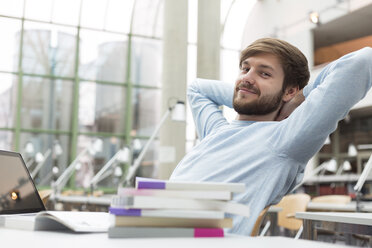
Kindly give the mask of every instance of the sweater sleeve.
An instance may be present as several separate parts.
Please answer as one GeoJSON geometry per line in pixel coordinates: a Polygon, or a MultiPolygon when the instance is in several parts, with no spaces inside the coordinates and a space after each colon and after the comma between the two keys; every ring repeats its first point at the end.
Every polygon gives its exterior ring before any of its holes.
{"type": "Polygon", "coordinates": [[[187,95],[193,116],[196,128],[199,139],[201,140],[215,129],[219,127],[228,123],[221,110],[219,106],[224,105],[232,108],[233,90],[234,85],[215,80],[197,79],[188,87],[187,95]]]}
{"type": "Polygon", "coordinates": [[[371,87],[372,81],[372,48],[365,48],[358,51],[348,54],[333,62],[324,68],[315,81],[304,88],[305,101],[286,119],[279,124],[276,132],[271,137],[268,142],[278,153],[284,156],[288,156],[300,162],[305,163],[322,147],[327,136],[335,130],[339,121],[343,119],[349,111],[353,105],[363,98],[371,87]]]}

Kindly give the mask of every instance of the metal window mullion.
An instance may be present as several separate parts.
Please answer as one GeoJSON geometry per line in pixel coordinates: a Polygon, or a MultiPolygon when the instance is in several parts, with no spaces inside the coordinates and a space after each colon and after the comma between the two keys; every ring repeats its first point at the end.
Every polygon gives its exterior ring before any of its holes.
{"type": "Polygon", "coordinates": [[[115,137],[124,138],[125,136],[126,135],[122,133],[118,133],[102,132],[78,132],[78,135],[92,136],[95,137],[106,137],[104,138],[115,137]]]}
{"type": "MultiPolygon", "coordinates": [[[[50,21],[46,21],[28,18],[19,18],[21,17],[2,15],[0,13],[0,18],[5,18],[22,20],[23,19],[27,21],[39,23],[55,25],[65,27],[72,28],[76,28],[76,25],[71,24],[67,24],[50,21]]],[[[82,26],[79,24],[80,27],[87,30],[114,34],[123,35],[129,35],[129,33],[122,32],[118,31],[108,30],[104,28],[97,28],[82,26]]],[[[133,34],[132,32],[132,36],[140,38],[144,38],[157,40],[161,40],[161,38],[159,37],[152,36],[140,34],[133,34]]]]}
{"type": "Polygon", "coordinates": [[[17,97],[16,114],[15,129],[15,133],[14,142],[15,140],[14,149],[16,151],[20,151],[20,142],[21,120],[22,99],[23,91],[23,74],[22,65],[23,49],[24,27],[25,18],[24,20],[25,9],[25,5],[24,7],[23,12],[23,17],[21,23],[20,41],[19,48],[18,72],[17,97]]]}
{"type": "Polygon", "coordinates": [[[69,135],[72,133],[69,131],[58,130],[48,129],[37,129],[29,128],[31,129],[25,128],[21,128],[20,130],[23,134],[23,132],[28,133],[40,133],[47,134],[64,135],[69,135]]]}
{"type": "MultiPolygon", "coordinates": [[[[69,163],[71,163],[75,158],[77,154],[77,145],[78,133],[78,129],[79,101],[79,87],[80,81],[78,73],[79,71],[79,62],[80,30],[80,26],[77,27],[76,43],[75,62],[74,75],[75,77],[73,89],[73,100],[72,113],[71,136],[71,146],[69,159],[69,163]]],[[[73,174],[68,185],[74,187],[75,185],[75,174],[73,174]]]]}
{"type": "Polygon", "coordinates": [[[129,146],[130,146],[132,138],[131,136],[132,124],[132,105],[131,107],[132,99],[132,94],[133,86],[131,78],[131,66],[132,46],[133,24],[136,6],[136,1],[133,3],[133,7],[131,17],[130,28],[128,36],[127,56],[126,73],[126,78],[127,86],[126,91],[125,112],[126,113],[123,113],[125,120],[124,130],[125,136],[125,144],[129,146]]]}
{"type": "Polygon", "coordinates": [[[132,43],[132,37],[130,33],[128,36],[127,58],[127,66],[126,71],[127,69],[126,77],[127,87],[123,89],[126,89],[125,109],[125,113],[123,113],[125,122],[124,128],[125,140],[125,144],[130,145],[131,141],[132,120],[132,105],[131,107],[132,99],[132,94],[133,86],[131,80],[131,63],[132,43]]]}

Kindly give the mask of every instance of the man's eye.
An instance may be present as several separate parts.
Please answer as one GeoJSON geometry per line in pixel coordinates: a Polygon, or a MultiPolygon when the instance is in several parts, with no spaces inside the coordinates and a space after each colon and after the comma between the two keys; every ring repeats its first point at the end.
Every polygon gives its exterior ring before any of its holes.
{"type": "Polygon", "coordinates": [[[240,69],[244,72],[248,72],[250,68],[245,67],[245,68],[240,69]]]}
{"type": "Polygon", "coordinates": [[[271,77],[271,75],[269,73],[263,72],[260,74],[265,77],[271,77]]]}

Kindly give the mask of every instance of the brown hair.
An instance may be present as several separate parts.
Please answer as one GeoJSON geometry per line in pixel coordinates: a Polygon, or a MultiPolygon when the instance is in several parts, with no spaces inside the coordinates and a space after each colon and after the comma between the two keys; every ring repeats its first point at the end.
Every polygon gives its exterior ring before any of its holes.
{"type": "Polygon", "coordinates": [[[299,90],[306,86],[310,76],[307,59],[299,49],[285,41],[279,39],[273,38],[263,38],[255,41],[242,51],[241,50],[239,66],[241,67],[243,61],[252,56],[256,55],[260,53],[265,53],[272,54],[276,55],[279,59],[283,68],[284,74],[283,91],[289,86],[299,86],[299,90]]]}

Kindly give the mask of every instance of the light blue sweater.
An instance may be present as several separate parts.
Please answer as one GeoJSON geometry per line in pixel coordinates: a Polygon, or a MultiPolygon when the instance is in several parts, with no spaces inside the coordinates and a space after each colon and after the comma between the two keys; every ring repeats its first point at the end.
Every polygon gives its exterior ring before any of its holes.
{"type": "Polygon", "coordinates": [[[256,219],[261,211],[267,206],[278,203],[283,196],[290,192],[293,187],[301,182],[306,164],[311,157],[322,147],[327,136],[335,130],[339,121],[343,119],[353,105],[363,98],[371,86],[372,76],[372,48],[366,48],[344,56],[325,67],[315,81],[304,88],[303,92],[306,99],[287,119],[279,122],[274,121],[260,122],[234,120],[229,124],[218,107],[222,104],[232,108],[233,91],[234,85],[212,80],[197,79],[188,89],[188,96],[196,126],[198,135],[201,142],[188,153],[178,165],[171,176],[171,180],[197,181],[234,182],[246,183],[246,192],[234,196],[234,200],[250,206],[250,219],[239,216],[232,216],[234,220],[234,227],[228,231],[239,234],[250,235],[256,219]]]}

